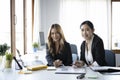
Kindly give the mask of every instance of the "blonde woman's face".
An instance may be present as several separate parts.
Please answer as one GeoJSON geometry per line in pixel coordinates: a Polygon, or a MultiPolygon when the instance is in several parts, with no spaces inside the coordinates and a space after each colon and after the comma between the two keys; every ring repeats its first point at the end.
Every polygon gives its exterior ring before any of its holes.
{"type": "Polygon", "coordinates": [[[93,34],[94,30],[93,30],[87,25],[85,24],[81,26],[81,31],[82,37],[86,40],[90,40],[93,34]]]}
{"type": "Polygon", "coordinates": [[[54,27],[52,30],[51,28],[51,38],[52,38],[54,42],[56,42],[60,40],[60,35],[54,27]]]}

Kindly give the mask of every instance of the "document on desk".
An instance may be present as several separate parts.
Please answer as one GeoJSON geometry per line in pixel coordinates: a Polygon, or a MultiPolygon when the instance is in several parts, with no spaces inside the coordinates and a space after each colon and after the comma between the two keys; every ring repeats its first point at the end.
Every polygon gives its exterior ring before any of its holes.
{"type": "Polygon", "coordinates": [[[71,66],[63,66],[58,68],[57,68],[55,72],[57,74],[81,74],[86,73],[85,68],[75,68],[71,66]]]}
{"type": "Polygon", "coordinates": [[[48,72],[49,71],[54,70],[56,70],[56,67],[52,66],[51,66],[47,67],[48,72]]]}
{"type": "Polygon", "coordinates": [[[90,67],[92,70],[100,72],[120,72],[120,67],[112,67],[106,66],[103,66],[99,67],[90,67]]]}

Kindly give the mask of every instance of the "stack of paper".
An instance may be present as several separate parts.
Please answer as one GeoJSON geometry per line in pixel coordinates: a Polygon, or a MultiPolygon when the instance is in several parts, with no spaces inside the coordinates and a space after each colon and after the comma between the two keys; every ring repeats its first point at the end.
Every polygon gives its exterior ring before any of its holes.
{"type": "Polygon", "coordinates": [[[52,66],[48,66],[50,67],[47,67],[47,70],[51,71],[52,70],[56,70],[56,67],[52,66]]]}

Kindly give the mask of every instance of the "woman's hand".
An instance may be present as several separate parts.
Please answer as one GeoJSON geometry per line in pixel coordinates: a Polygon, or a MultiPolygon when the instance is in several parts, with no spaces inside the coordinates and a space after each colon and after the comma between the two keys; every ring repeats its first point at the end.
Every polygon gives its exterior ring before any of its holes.
{"type": "Polygon", "coordinates": [[[85,63],[82,61],[76,61],[73,65],[73,67],[80,67],[84,66],[85,63]]]}
{"type": "Polygon", "coordinates": [[[58,59],[59,60],[55,60],[53,63],[55,67],[58,67],[62,65],[62,61],[58,59]]]}

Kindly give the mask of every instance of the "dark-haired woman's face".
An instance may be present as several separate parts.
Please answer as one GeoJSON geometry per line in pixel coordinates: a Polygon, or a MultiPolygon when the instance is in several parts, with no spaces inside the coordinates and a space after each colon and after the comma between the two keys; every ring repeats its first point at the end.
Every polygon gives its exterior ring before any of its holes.
{"type": "Polygon", "coordinates": [[[52,30],[51,28],[51,38],[52,38],[54,42],[56,42],[60,40],[60,35],[54,27],[52,30]]]}
{"type": "Polygon", "coordinates": [[[93,30],[86,24],[85,24],[81,26],[81,31],[82,37],[86,40],[90,40],[92,37],[94,30],[93,30]]]}

